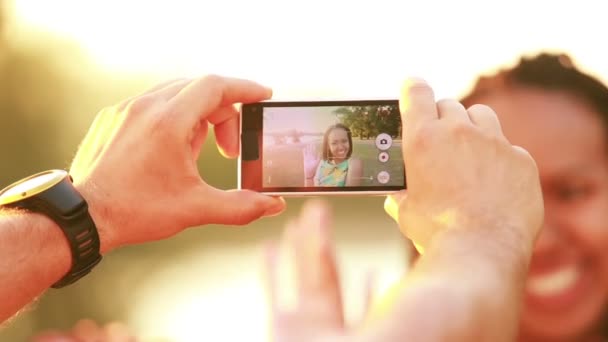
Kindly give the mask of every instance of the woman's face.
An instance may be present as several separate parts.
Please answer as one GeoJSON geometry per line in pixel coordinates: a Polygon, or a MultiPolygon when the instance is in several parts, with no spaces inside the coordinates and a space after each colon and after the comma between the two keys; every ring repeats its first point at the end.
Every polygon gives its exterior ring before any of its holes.
{"type": "Polygon", "coordinates": [[[522,337],[531,339],[576,338],[593,329],[602,318],[608,300],[608,166],[605,129],[598,113],[584,103],[569,94],[526,88],[481,97],[478,102],[488,104],[497,112],[506,136],[512,144],[521,146],[528,150],[534,158],[539,169],[545,204],[545,223],[535,247],[526,285],[524,307],[521,323],[522,337]]]}
{"type": "Polygon", "coordinates": [[[330,152],[334,159],[338,161],[346,159],[350,148],[347,131],[341,128],[336,128],[331,130],[328,136],[328,144],[330,152]]]}

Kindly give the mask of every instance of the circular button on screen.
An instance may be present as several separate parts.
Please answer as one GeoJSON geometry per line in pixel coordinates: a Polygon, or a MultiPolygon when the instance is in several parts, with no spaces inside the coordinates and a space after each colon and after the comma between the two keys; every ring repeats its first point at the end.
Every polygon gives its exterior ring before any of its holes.
{"type": "Polygon", "coordinates": [[[386,171],[382,171],[378,173],[377,178],[378,182],[382,183],[380,184],[385,184],[389,182],[390,180],[390,174],[386,171]]]}
{"type": "Polygon", "coordinates": [[[384,151],[389,149],[392,145],[392,137],[388,134],[384,133],[380,133],[376,138],[375,143],[377,148],[384,151]]]}
{"type": "Polygon", "coordinates": [[[386,152],[380,152],[378,156],[378,160],[383,163],[384,163],[388,162],[390,158],[388,153],[386,152]]]}

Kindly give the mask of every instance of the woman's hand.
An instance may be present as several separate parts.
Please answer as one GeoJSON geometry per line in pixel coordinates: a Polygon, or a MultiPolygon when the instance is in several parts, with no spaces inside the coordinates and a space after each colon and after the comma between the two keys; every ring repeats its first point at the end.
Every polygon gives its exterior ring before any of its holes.
{"type": "Polygon", "coordinates": [[[310,179],[314,178],[316,171],[321,160],[315,145],[313,144],[309,144],[304,147],[303,152],[303,159],[305,179],[310,179]]]}
{"type": "Polygon", "coordinates": [[[331,227],[331,212],[324,202],[308,202],[300,216],[287,225],[280,244],[272,243],[266,247],[266,264],[265,281],[268,293],[271,311],[273,341],[308,342],[334,340],[345,334],[345,328],[340,284],[331,240],[329,236],[331,227]],[[293,283],[282,277],[283,272],[293,273],[294,288],[287,284],[293,283]],[[295,301],[288,300],[294,295],[295,301]]]}

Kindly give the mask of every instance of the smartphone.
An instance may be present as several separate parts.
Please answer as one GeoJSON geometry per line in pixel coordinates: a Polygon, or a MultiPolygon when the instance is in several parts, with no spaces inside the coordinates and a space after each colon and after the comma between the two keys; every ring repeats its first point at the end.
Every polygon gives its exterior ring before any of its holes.
{"type": "Polygon", "coordinates": [[[268,101],[241,105],[241,139],[239,163],[239,189],[247,189],[271,195],[292,196],[319,195],[366,195],[385,194],[406,189],[405,169],[401,150],[402,130],[398,100],[334,100],[330,101],[268,101]]]}

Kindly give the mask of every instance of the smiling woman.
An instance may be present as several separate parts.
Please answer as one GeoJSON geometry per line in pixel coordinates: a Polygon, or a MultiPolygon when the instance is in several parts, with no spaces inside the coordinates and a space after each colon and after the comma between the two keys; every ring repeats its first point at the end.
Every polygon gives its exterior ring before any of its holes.
{"type": "Polygon", "coordinates": [[[504,132],[511,143],[524,147],[535,158],[540,174],[544,194],[545,212],[545,225],[534,251],[526,286],[524,307],[520,331],[524,340],[583,340],[592,336],[604,341],[608,328],[608,322],[604,321],[608,310],[608,159],[608,88],[593,78],[579,71],[567,56],[543,54],[531,59],[524,59],[514,68],[480,80],[471,93],[464,100],[464,104],[482,103],[490,105],[499,115],[504,132]]]}

